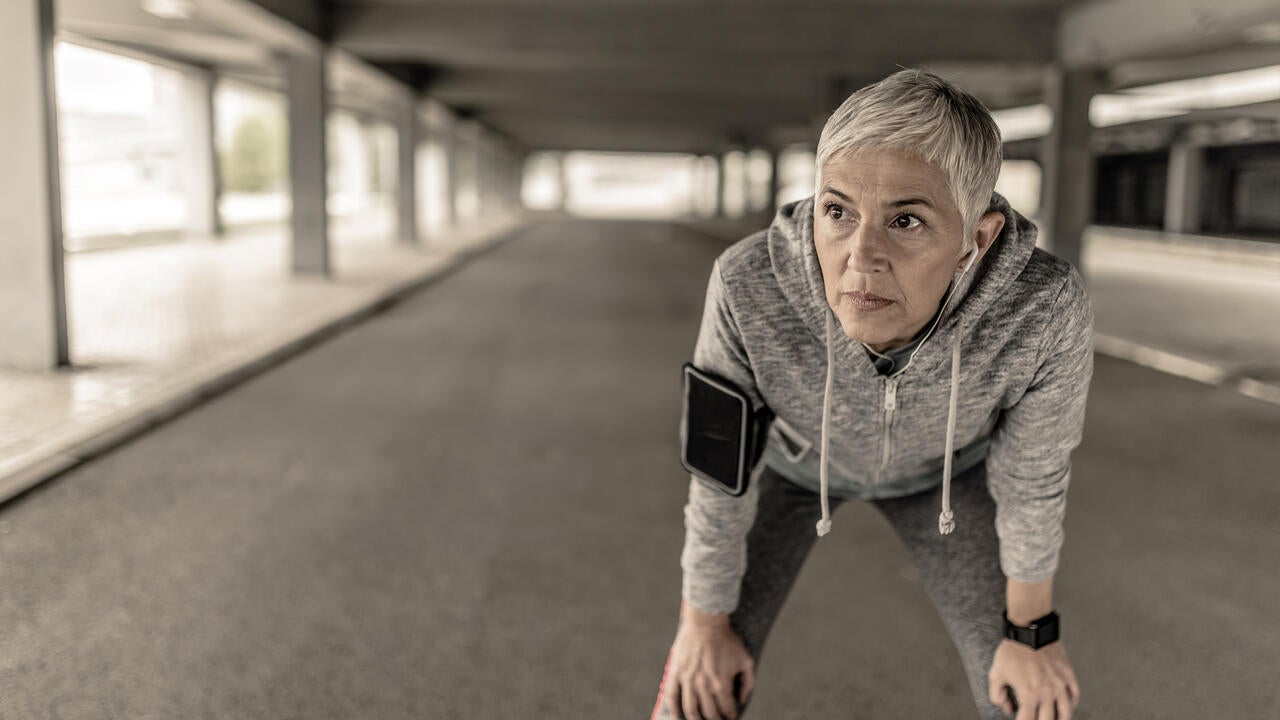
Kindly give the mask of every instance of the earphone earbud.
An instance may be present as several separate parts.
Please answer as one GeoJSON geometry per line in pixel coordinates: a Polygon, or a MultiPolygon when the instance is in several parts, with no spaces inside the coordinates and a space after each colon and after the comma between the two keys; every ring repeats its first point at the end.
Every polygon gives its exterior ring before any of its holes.
{"type": "Polygon", "coordinates": [[[969,254],[969,258],[964,269],[960,271],[960,275],[967,273],[971,269],[979,254],[979,249],[975,247],[969,254]]]}

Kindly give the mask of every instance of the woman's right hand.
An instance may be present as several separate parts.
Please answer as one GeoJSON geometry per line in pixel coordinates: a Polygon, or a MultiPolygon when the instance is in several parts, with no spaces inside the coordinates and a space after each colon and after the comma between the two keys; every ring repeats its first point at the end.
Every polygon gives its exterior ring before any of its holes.
{"type": "Polygon", "coordinates": [[[684,605],[684,615],[674,642],[667,686],[664,690],[664,701],[669,716],[689,720],[738,720],[738,711],[754,688],[754,661],[739,638],[730,627],[727,615],[710,615],[684,605]],[[734,679],[740,673],[743,677],[738,697],[734,695],[734,679]]]}

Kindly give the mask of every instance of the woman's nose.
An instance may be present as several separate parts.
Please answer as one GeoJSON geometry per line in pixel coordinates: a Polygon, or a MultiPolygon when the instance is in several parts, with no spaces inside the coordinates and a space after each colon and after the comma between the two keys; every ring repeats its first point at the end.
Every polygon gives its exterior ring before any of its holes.
{"type": "Polygon", "coordinates": [[[858,272],[877,272],[886,269],[887,263],[884,256],[883,229],[871,223],[862,223],[854,231],[851,237],[850,250],[847,263],[849,268],[858,272]]]}

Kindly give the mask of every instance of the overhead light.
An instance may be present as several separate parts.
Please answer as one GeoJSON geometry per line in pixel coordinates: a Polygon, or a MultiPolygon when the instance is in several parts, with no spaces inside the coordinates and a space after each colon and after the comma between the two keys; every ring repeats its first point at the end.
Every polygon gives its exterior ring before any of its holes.
{"type": "Polygon", "coordinates": [[[1246,27],[1243,32],[1244,38],[1250,42],[1262,43],[1271,42],[1280,42],[1280,22],[1266,22],[1246,27]]]}
{"type": "Polygon", "coordinates": [[[142,0],[141,4],[144,11],[155,16],[165,19],[189,19],[195,14],[195,0],[142,0]]]}
{"type": "Polygon", "coordinates": [[[1010,108],[993,111],[991,114],[1001,132],[1003,142],[1009,142],[1031,138],[1042,137],[1048,133],[1052,123],[1052,113],[1048,106],[1044,104],[1010,108]]]}

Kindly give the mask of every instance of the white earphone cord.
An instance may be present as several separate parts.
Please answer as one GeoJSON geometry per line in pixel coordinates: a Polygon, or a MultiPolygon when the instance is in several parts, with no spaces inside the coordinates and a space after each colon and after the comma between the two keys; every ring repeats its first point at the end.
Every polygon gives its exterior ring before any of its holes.
{"type": "MultiPolygon", "coordinates": [[[[817,536],[822,537],[829,533],[832,527],[828,496],[829,481],[828,477],[829,427],[830,408],[832,400],[834,365],[834,351],[831,339],[833,329],[832,310],[828,308],[824,315],[827,352],[827,374],[824,392],[820,447],[820,495],[821,517],[816,526],[817,536]]],[[[939,519],[939,529],[942,534],[950,534],[955,528],[954,515],[950,507],[950,474],[957,396],[959,353],[959,335],[957,334],[953,348],[951,386],[944,467],[943,509],[939,519]]],[[[939,312],[925,336],[913,351],[902,369],[893,374],[896,375],[906,370],[923,344],[932,334],[944,312],[939,312]]],[[[972,267],[978,256],[978,247],[969,252],[969,258],[964,269],[960,271],[959,277],[963,277],[972,267]]],[[[953,281],[951,289],[943,303],[944,311],[958,288],[958,281],[953,281]]]]}

